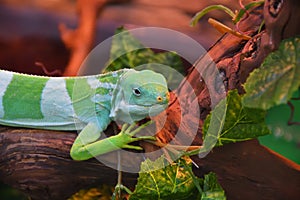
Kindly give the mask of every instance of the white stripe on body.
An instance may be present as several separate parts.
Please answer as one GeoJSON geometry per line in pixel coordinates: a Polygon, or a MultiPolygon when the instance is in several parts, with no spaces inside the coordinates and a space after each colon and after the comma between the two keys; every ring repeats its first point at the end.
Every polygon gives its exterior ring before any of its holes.
{"type": "Polygon", "coordinates": [[[13,76],[13,73],[5,71],[1,71],[0,88],[0,118],[3,118],[4,114],[4,110],[2,100],[3,102],[3,97],[8,86],[12,80],[13,76]]]}
{"type": "Polygon", "coordinates": [[[66,88],[66,83],[64,79],[60,78],[52,78],[47,81],[47,82],[43,90],[41,98],[41,111],[44,117],[42,121],[49,123],[57,124],[59,126],[60,123],[65,124],[75,124],[75,120],[76,118],[71,99],[66,88]]]}

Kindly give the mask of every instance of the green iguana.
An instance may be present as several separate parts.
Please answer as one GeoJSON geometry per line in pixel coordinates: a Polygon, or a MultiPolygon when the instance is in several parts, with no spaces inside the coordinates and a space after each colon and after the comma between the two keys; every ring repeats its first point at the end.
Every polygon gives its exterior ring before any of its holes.
{"type": "Polygon", "coordinates": [[[0,124],[9,126],[34,128],[54,130],[81,130],[81,131],[74,142],[70,152],[71,157],[75,160],[84,160],[112,151],[122,148],[136,149],[140,150],[141,147],[128,144],[143,139],[154,139],[150,136],[138,137],[133,137],[140,129],[144,127],[143,125],[132,132],[136,122],[149,116],[157,115],[167,107],[169,99],[169,95],[166,80],[162,75],[149,70],[137,71],[130,69],[123,69],[121,70],[98,75],[77,77],[50,77],[29,75],[0,70],[0,124]],[[111,122],[118,120],[132,125],[123,124],[122,131],[118,134],[102,140],[98,140],[101,134],[111,122]]]}

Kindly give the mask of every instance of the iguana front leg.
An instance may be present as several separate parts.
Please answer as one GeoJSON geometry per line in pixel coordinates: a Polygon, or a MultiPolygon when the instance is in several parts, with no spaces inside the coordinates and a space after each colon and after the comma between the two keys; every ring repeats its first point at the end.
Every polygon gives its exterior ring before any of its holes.
{"type": "Polygon", "coordinates": [[[142,148],[138,146],[130,145],[130,143],[141,140],[155,140],[155,137],[151,136],[133,137],[136,134],[142,129],[152,122],[148,122],[134,129],[137,125],[134,123],[130,125],[126,124],[123,125],[120,133],[114,136],[109,137],[102,140],[98,140],[101,134],[101,131],[96,124],[90,123],[82,130],[74,142],[70,152],[71,157],[75,160],[85,160],[116,150],[123,148],[138,150],[142,150],[142,148]]]}

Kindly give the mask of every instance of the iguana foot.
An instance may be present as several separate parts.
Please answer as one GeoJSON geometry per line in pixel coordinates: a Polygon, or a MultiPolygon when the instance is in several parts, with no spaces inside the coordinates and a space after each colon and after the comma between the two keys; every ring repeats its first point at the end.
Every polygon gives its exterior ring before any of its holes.
{"type": "Polygon", "coordinates": [[[134,123],[130,125],[128,124],[124,124],[122,127],[121,131],[118,135],[125,138],[124,139],[125,144],[123,144],[121,148],[125,148],[137,150],[143,150],[142,148],[138,146],[130,145],[128,143],[134,142],[142,140],[155,140],[157,139],[153,136],[148,136],[132,137],[134,136],[144,128],[152,123],[151,121],[148,122],[137,127],[138,126],[134,123]]]}

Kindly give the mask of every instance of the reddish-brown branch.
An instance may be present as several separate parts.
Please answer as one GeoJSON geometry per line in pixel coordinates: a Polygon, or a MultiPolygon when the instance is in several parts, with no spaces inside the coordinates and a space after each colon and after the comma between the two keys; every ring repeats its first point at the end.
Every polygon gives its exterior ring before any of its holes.
{"type": "Polygon", "coordinates": [[[70,59],[68,65],[65,70],[63,76],[76,76],[79,69],[83,61],[91,50],[93,45],[94,40],[96,31],[96,27],[97,17],[100,10],[109,0],[89,0],[91,1],[77,0],[77,7],[79,15],[79,24],[77,30],[72,30],[68,28],[63,24],[60,24],[59,28],[61,33],[61,37],[65,45],[71,50],[71,54],[70,59]]]}
{"type": "Polygon", "coordinates": [[[87,56],[93,47],[96,32],[96,28],[97,18],[99,13],[107,3],[123,3],[131,0],[91,0],[87,1],[81,0],[77,0],[77,7],[79,18],[78,28],[74,30],[67,28],[65,24],[62,23],[58,26],[61,33],[61,37],[66,47],[70,49],[71,53],[69,62],[62,76],[76,76],[79,69],[83,61],[87,56]]]}

